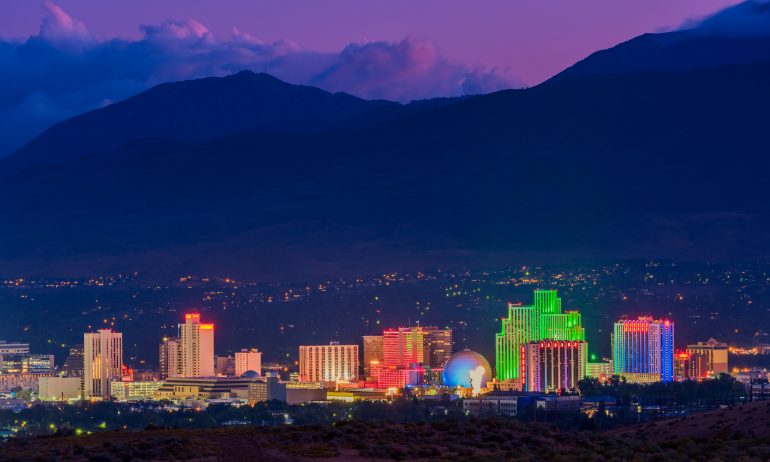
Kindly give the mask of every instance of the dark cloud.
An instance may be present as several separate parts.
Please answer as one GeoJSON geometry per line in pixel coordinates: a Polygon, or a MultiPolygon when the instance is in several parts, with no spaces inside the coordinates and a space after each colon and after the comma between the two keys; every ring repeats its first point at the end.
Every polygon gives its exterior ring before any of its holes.
{"type": "Polygon", "coordinates": [[[379,42],[350,44],[338,53],[323,53],[307,49],[289,41],[264,42],[249,34],[235,30],[226,38],[216,37],[201,23],[193,19],[141,26],[142,37],[136,40],[98,40],[91,36],[83,23],[71,17],[55,3],[45,2],[46,11],[38,34],[24,41],[0,40],[0,156],[9,153],[49,125],[64,118],[119,100],[162,82],[226,74],[245,69],[268,72],[291,83],[316,85],[330,91],[345,91],[364,98],[383,98],[404,101],[434,97],[489,92],[522,85],[507,70],[472,67],[447,60],[431,42],[410,38],[395,43],[379,42]]]}
{"type": "Polygon", "coordinates": [[[770,0],[748,0],[731,7],[726,8],[712,15],[702,18],[688,20],[679,29],[689,30],[693,33],[716,36],[741,37],[766,36],[770,35],[770,0]]]}

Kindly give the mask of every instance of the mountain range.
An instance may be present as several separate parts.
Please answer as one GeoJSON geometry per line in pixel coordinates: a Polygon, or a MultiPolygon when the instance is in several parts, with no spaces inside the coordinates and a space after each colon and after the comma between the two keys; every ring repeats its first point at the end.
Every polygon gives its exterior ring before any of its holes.
{"type": "Polygon", "coordinates": [[[770,195],[766,187],[770,93],[770,34],[766,37],[735,37],[680,31],[645,35],[592,55],[539,86],[465,98],[430,100],[404,105],[386,101],[367,101],[349,95],[287,84],[267,75],[243,72],[226,77],[162,84],[134,97],[56,124],[0,164],[0,275],[76,275],[124,271],[223,274],[267,280],[288,280],[440,266],[494,266],[620,258],[737,259],[766,258],[770,252],[770,195]]]}

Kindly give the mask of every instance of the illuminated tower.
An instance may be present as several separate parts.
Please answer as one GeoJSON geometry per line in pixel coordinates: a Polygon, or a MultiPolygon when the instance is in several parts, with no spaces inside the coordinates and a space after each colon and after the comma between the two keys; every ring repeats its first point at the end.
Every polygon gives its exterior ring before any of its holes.
{"type": "Polygon", "coordinates": [[[383,335],[368,335],[363,337],[363,361],[364,377],[367,378],[372,377],[372,364],[376,366],[382,363],[383,359],[383,335]]]}
{"type": "Polygon", "coordinates": [[[398,366],[409,367],[415,364],[422,364],[425,358],[424,339],[424,332],[418,328],[399,328],[397,329],[388,329],[383,332],[383,364],[387,366],[398,366]]]}
{"type": "Polygon", "coordinates": [[[542,340],[528,343],[522,347],[522,352],[525,359],[521,365],[521,376],[524,382],[524,390],[534,392],[556,392],[562,389],[568,390],[577,388],[578,381],[586,377],[586,369],[587,343],[583,341],[560,341],[542,340]]]}
{"type": "Polygon", "coordinates": [[[121,369],[123,364],[122,333],[114,332],[110,329],[101,329],[94,333],[84,333],[84,378],[83,382],[85,398],[107,398],[110,393],[110,381],[115,380],[121,380],[122,374],[121,369]]]}
{"type": "Polygon", "coordinates": [[[615,323],[612,338],[614,373],[625,377],[630,382],[668,382],[673,380],[675,367],[674,360],[674,323],[667,320],[655,320],[650,317],[640,317],[635,320],[622,320],[615,323]]]}
{"type": "Polygon", "coordinates": [[[337,342],[332,342],[328,345],[299,346],[299,369],[301,382],[319,382],[352,381],[357,379],[359,365],[358,345],[342,345],[337,342]]]}
{"type": "Polygon", "coordinates": [[[496,373],[499,380],[519,379],[521,375],[522,357],[522,346],[529,342],[544,340],[585,341],[585,334],[580,313],[576,311],[570,311],[562,312],[562,304],[556,290],[535,290],[534,295],[534,305],[526,306],[508,303],[508,316],[502,319],[501,333],[496,334],[496,373]]]}
{"type": "Polygon", "coordinates": [[[181,344],[181,377],[211,377],[215,376],[214,360],[214,324],[207,324],[201,323],[200,314],[194,313],[185,315],[185,323],[179,325],[179,336],[181,344]]]}

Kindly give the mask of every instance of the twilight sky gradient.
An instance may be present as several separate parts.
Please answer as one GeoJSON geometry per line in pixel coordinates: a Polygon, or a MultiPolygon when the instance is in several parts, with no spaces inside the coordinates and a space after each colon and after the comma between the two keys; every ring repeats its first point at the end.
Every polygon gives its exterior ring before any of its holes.
{"type": "MultiPolygon", "coordinates": [[[[141,37],[139,25],[158,24],[168,20],[196,19],[217,36],[229,35],[234,27],[267,42],[289,40],[304,48],[335,53],[351,42],[383,41],[396,42],[408,36],[431,41],[451,60],[502,68],[509,67],[525,84],[536,84],[590,53],[613,45],[642,33],[677,27],[688,19],[701,17],[738,2],[733,0],[485,0],[480,2],[449,0],[228,0],[206,1],[178,0],[135,0],[120,2],[96,0],[59,0],[58,4],[73,17],[82,21],[96,39],[141,37]]],[[[25,38],[38,32],[43,13],[42,2],[32,0],[4,0],[0,4],[0,32],[7,37],[25,38]]]]}
{"type": "Polygon", "coordinates": [[[732,0],[491,0],[479,2],[443,0],[229,0],[205,1],[181,0],[134,0],[121,2],[97,0],[1,0],[0,5],[0,157],[9,153],[50,125],[71,116],[129,96],[164,81],[228,74],[242,69],[263,70],[292,83],[315,85],[330,91],[344,91],[366,98],[382,98],[403,101],[440,96],[480,93],[538,83],[598,49],[607,48],[639,34],[676,28],[685,22],[696,20],[737,2],[732,0]]]}

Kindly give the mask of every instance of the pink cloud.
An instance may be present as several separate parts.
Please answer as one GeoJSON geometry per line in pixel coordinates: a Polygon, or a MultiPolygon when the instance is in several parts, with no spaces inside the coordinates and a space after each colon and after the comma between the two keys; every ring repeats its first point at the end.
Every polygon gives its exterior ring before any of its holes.
{"type": "Polygon", "coordinates": [[[227,37],[217,37],[202,23],[193,19],[141,26],[142,37],[134,40],[119,39],[97,40],[92,37],[83,23],[73,18],[55,3],[47,0],[39,34],[22,43],[0,39],[0,142],[0,156],[57,120],[52,114],[57,114],[59,119],[98,107],[105,101],[116,101],[156,84],[168,81],[227,75],[241,70],[264,71],[290,83],[314,85],[329,91],[341,91],[365,98],[381,98],[401,101],[487,92],[521,85],[508,70],[484,68],[448,61],[432,42],[410,38],[395,42],[352,43],[337,53],[320,52],[302,47],[288,40],[265,42],[251,34],[235,30],[227,37]],[[36,112],[49,115],[35,123],[36,112]],[[52,106],[40,109],[41,101],[52,106]],[[15,123],[17,113],[25,115],[15,123]]]}

